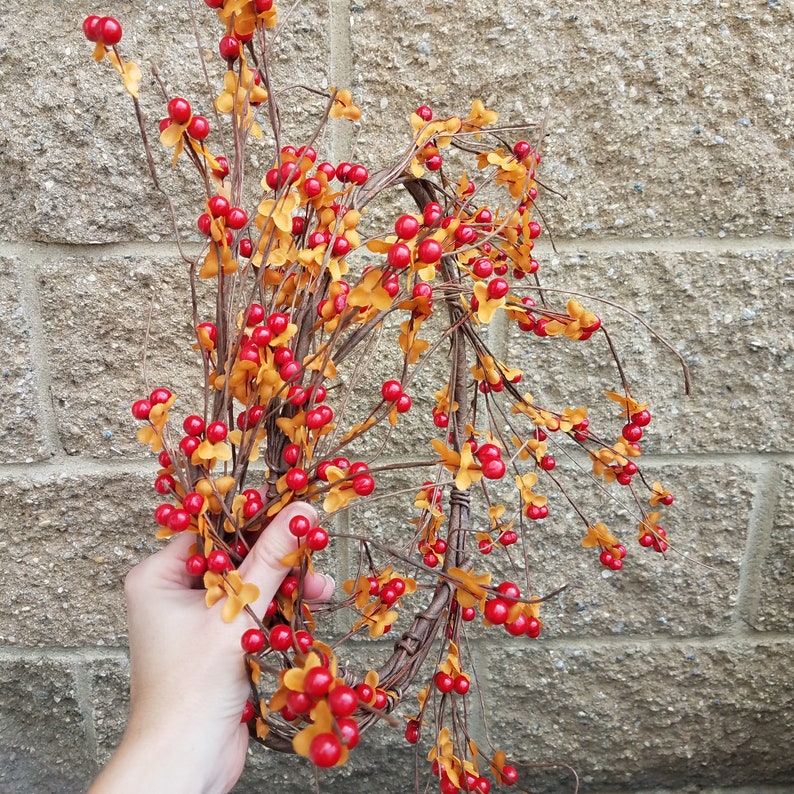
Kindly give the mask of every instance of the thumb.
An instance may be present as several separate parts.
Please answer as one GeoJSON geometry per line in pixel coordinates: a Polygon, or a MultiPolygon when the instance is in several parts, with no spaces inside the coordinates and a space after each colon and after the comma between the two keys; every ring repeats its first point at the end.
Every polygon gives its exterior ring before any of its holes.
{"type": "Polygon", "coordinates": [[[286,506],[274,517],[269,525],[264,529],[239,567],[240,574],[245,582],[250,582],[260,589],[260,597],[250,605],[255,614],[262,617],[285,576],[290,572],[290,568],[281,564],[283,558],[298,548],[298,540],[289,530],[289,520],[299,515],[308,519],[313,527],[319,522],[317,512],[309,503],[297,502],[286,506]]]}

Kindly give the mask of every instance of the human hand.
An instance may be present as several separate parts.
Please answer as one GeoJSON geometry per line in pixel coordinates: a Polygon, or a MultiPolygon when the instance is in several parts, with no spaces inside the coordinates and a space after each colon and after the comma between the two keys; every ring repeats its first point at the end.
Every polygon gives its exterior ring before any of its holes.
{"type": "MultiPolygon", "coordinates": [[[[92,787],[89,794],[137,792],[227,792],[243,772],[249,732],[240,719],[251,686],[241,653],[240,636],[254,623],[245,611],[229,624],[221,620],[222,603],[207,609],[204,590],[196,578],[189,575],[184,565],[197,536],[185,532],[170,542],[168,546],[132,569],[125,582],[129,630],[131,675],[130,716],[121,744],[92,787]]],[[[288,570],[279,561],[298,546],[288,527],[289,518],[302,513],[315,527],[318,517],[312,506],[302,503],[286,506],[265,529],[239,567],[243,580],[257,585],[261,596],[251,606],[255,614],[262,616],[288,570]]],[[[307,599],[328,599],[333,594],[333,580],[318,573],[305,580],[304,593],[307,599]]]]}

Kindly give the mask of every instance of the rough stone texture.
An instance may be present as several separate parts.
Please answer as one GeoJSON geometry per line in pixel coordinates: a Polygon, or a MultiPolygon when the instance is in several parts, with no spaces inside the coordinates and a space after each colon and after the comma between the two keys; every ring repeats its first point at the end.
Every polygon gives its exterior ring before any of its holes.
{"type": "MultiPolygon", "coordinates": [[[[160,259],[132,254],[127,256],[69,257],[43,262],[37,272],[37,281],[44,322],[44,338],[61,441],[68,455],[112,458],[124,454],[144,455],[147,449],[134,438],[139,425],[130,414],[130,402],[148,395],[152,388],[165,385],[178,395],[184,392],[195,400],[201,393],[198,387],[202,377],[201,360],[192,346],[196,342],[191,322],[188,271],[176,258],[160,259]]],[[[202,404],[188,400],[177,403],[174,412],[182,416],[198,411],[202,404]]]]}
{"type": "MultiPolygon", "coordinates": [[[[468,632],[473,662],[486,689],[487,721],[471,697],[471,729],[481,738],[484,728],[520,762],[570,761],[580,772],[584,791],[719,793],[727,786],[791,794],[792,721],[791,430],[786,411],[793,359],[790,329],[792,256],[791,52],[794,12],[785,3],[578,3],[502,0],[487,5],[347,3],[335,1],[299,9],[280,33],[285,49],[273,59],[274,78],[283,87],[284,143],[303,143],[324,99],[294,86],[349,82],[366,113],[360,126],[336,122],[316,141],[322,157],[358,160],[375,169],[408,139],[408,112],[428,101],[438,113],[464,112],[478,95],[508,123],[547,118],[541,179],[569,196],[567,203],[543,192],[538,206],[549,219],[537,249],[543,284],[613,299],[664,333],[691,368],[695,394],[686,400],[674,358],[630,317],[608,305],[592,304],[613,331],[636,397],[650,397],[655,418],[643,442],[648,480],[661,479],[678,498],[663,517],[674,547],[666,560],[633,544],[636,521],[627,504],[613,503],[595,488],[577,498],[630,543],[626,571],[605,577],[592,550],[581,549],[582,524],[561,496],[553,498],[551,519],[525,528],[532,591],[542,593],[569,581],[578,585],[543,606],[544,633],[535,643],[474,625],[468,632]]],[[[137,442],[128,404],[149,390],[141,374],[147,328],[149,381],[183,395],[174,416],[195,411],[196,359],[186,307],[187,275],[174,252],[169,214],[150,184],[130,104],[108,64],[93,65],[79,22],[96,8],[85,2],[43,4],[23,0],[1,23],[0,88],[0,173],[7,179],[0,265],[0,333],[3,345],[0,480],[0,546],[9,571],[0,584],[0,792],[80,792],[118,740],[125,720],[127,680],[122,583],[126,571],[154,548],[152,462],[137,442]]],[[[186,162],[173,172],[154,131],[164,105],[147,66],[153,57],[169,95],[182,94],[212,116],[196,58],[175,69],[169,53],[197,54],[187,4],[144,2],[115,9],[126,27],[122,49],[144,67],[142,108],[188,250],[200,242],[194,222],[201,202],[186,162]]],[[[606,347],[521,336],[497,322],[489,330],[489,345],[526,368],[525,387],[554,406],[585,403],[608,439],[621,429],[615,406],[595,399],[618,381],[606,347]]],[[[412,791],[415,751],[385,727],[367,735],[348,768],[318,775],[321,791],[412,791]]],[[[402,547],[417,485],[429,469],[382,473],[376,494],[410,488],[402,497],[357,505],[334,518],[335,530],[402,547]]],[[[390,436],[383,461],[399,463],[425,453],[432,393],[446,364],[444,346],[411,384],[416,406],[390,436]]],[[[238,792],[288,787],[315,792],[315,775],[304,761],[255,749],[238,792]]],[[[370,389],[399,370],[398,357],[380,352],[365,359],[350,405],[368,410],[370,389]]],[[[343,663],[365,671],[389,656],[394,636],[345,644],[343,663]]],[[[356,541],[337,538],[317,563],[341,580],[356,572],[356,541]]],[[[574,790],[566,770],[524,769],[526,788],[540,793],[574,790]]],[[[411,206],[399,189],[373,209],[364,225],[374,230],[411,206]]],[[[213,15],[197,3],[212,82],[218,75],[213,15]]],[[[526,579],[517,551],[487,559],[497,578],[526,579]]],[[[261,174],[273,161],[273,141],[253,144],[246,174],[261,174]]],[[[423,791],[428,736],[416,752],[423,791]]],[[[554,439],[561,477],[574,465],[554,439]]],[[[338,638],[344,626],[340,616],[322,631],[338,638]]],[[[243,201],[249,210],[258,191],[255,178],[243,201]]],[[[504,136],[538,140],[537,128],[504,136]]],[[[213,151],[229,144],[213,129],[213,151]]]]}
{"type": "MultiPolygon", "coordinates": [[[[763,643],[737,638],[713,644],[688,643],[657,647],[621,643],[583,648],[565,645],[516,651],[495,643],[489,649],[488,686],[513,705],[510,713],[491,719],[490,728],[495,741],[510,742],[515,757],[526,763],[567,762],[575,766],[587,791],[621,784],[627,789],[688,784],[707,786],[730,780],[732,785],[758,784],[760,772],[765,784],[789,784],[794,773],[791,756],[777,751],[792,739],[794,689],[785,665],[792,653],[791,642],[763,643]]],[[[566,770],[528,772],[527,779],[533,791],[567,791],[572,784],[566,770]]]]}
{"type": "Polygon", "coordinates": [[[49,454],[41,427],[36,390],[35,366],[40,364],[31,348],[31,316],[23,307],[19,274],[22,264],[19,259],[2,257],[0,261],[0,347],[4,352],[2,366],[0,370],[0,404],[8,407],[0,417],[0,430],[5,444],[4,457],[5,462],[24,462],[28,463],[46,458],[49,454]]]}
{"type": "Polygon", "coordinates": [[[85,784],[97,772],[88,747],[86,732],[74,676],[69,666],[47,655],[11,658],[4,654],[0,659],[0,732],[3,738],[0,748],[0,790],[6,794],[20,794],[34,791],[43,794],[70,794],[85,791],[85,784]]]}
{"type": "MultiPolygon", "coordinates": [[[[622,6],[588,1],[571,6],[535,1],[518,4],[509,1],[465,7],[467,13],[448,13],[452,6],[389,5],[363,0],[351,7],[356,87],[367,109],[363,139],[373,159],[382,159],[392,138],[408,132],[407,116],[419,105],[430,104],[439,116],[465,113],[475,97],[501,112],[500,121],[546,123],[543,182],[568,196],[567,202],[543,199],[560,236],[769,234],[791,235],[791,159],[786,155],[791,139],[791,69],[784,56],[792,44],[791,11],[785,3],[760,3],[750,8],[700,2],[622,6]],[[394,44],[381,46],[387,30],[394,44]],[[473,68],[473,53],[486,68],[473,68]]],[[[521,136],[537,140],[537,130],[521,136]]]]}
{"type": "Polygon", "coordinates": [[[98,761],[101,765],[108,760],[114,748],[119,744],[126,724],[129,701],[129,663],[127,657],[123,657],[100,660],[95,659],[83,665],[90,688],[90,706],[97,746],[98,761]]]}
{"type": "MultiPolygon", "coordinates": [[[[93,65],[90,46],[81,31],[83,17],[98,10],[89,2],[39,4],[24,0],[15,13],[0,20],[0,30],[5,41],[31,40],[36,47],[6,47],[0,55],[0,76],[8,87],[0,99],[0,112],[6,121],[0,131],[0,168],[15,175],[14,182],[20,188],[11,192],[2,238],[50,241],[101,242],[136,239],[169,240],[174,232],[165,202],[152,186],[132,105],[108,63],[93,65]],[[34,117],[17,112],[20,107],[31,108],[34,117]],[[54,40],[49,34],[54,29],[60,33],[54,40]]],[[[186,161],[171,171],[171,155],[158,142],[157,122],[165,113],[165,102],[149,70],[154,62],[169,96],[184,95],[215,126],[212,104],[204,85],[188,4],[159,4],[150,0],[116,10],[126,32],[121,44],[122,56],[139,64],[144,75],[141,85],[141,102],[152,152],[165,188],[174,198],[181,233],[194,237],[198,190],[202,184],[186,161]],[[178,69],[164,53],[180,53],[184,60],[178,69]]],[[[324,8],[316,8],[313,14],[299,14],[282,35],[284,49],[274,59],[274,74],[280,85],[305,84],[327,88],[329,81],[315,53],[327,50],[324,8]]],[[[294,88],[282,97],[285,138],[300,144],[310,136],[324,99],[294,88]]],[[[196,6],[203,53],[215,93],[221,90],[224,69],[215,45],[223,30],[212,12],[203,5],[196,6]]],[[[248,167],[264,172],[271,164],[273,142],[254,142],[248,167]]],[[[231,152],[228,125],[222,124],[222,135],[216,129],[209,141],[213,153],[231,152]]]]}
{"type": "MultiPolygon", "coordinates": [[[[791,427],[776,420],[776,398],[787,390],[794,364],[794,345],[785,323],[792,306],[791,292],[781,288],[781,277],[792,269],[791,254],[770,249],[718,253],[661,251],[657,254],[619,249],[565,254],[551,259],[540,271],[543,285],[605,298],[629,309],[668,340],[690,367],[693,389],[691,398],[685,397],[680,367],[675,357],[639,325],[617,308],[582,299],[612,333],[635,398],[649,401],[655,420],[646,430],[645,452],[785,451],[792,448],[791,427]]],[[[557,338],[544,340],[511,328],[507,355],[528,373],[527,385],[540,403],[558,409],[574,402],[592,408],[594,427],[602,427],[602,437],[617,438],[622,424],[619,406],[603,398],[603,390],[622,391],[613,359],[606,344],[596,335],[586,343],[557,338]]],[[[567,296],[550,299],[563,310],[567,296]]]]}
{"type": "Polygon", "coordinates": [[[131,567],[156,548],[151,517],[156,495],[130,499],[132,493],[147,494],[145,479],[122,472],[92,473],[49,471],[46,475],[32,479],[3,476],[0,491],[0,514],[14,518],[3,526],[0,548],[14,575],[3,577],[0,587],[1,645],[70,646],[116,645],[125,641],[126,631],[122,580],[131,567]]]}

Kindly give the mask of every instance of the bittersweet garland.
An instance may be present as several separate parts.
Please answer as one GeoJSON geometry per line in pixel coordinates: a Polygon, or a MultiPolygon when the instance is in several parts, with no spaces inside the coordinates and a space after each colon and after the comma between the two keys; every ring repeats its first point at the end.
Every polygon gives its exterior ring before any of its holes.
{"type": "MultiPolygon", "coordinates": [[[[445,794],[466,790],[488,794],[492,781],[512,786],[519,775],[501,748],[479,746],[466,728],[466,700],[478,673],[464,651],[466,623],[478,619],[519,639],[535,639],[541,634],[540,606],[552,594],[534,595],[511,581],[493,582],[487,555],[506,556],[526,582],[525,555],[510,556],[529,522],[553,522],[546,493],[556,485],[584,522],[582,546],[597,550],[601,567],[621,570],[628,550],[604,523],[588,518],[562,480],[581,481],[582,471],[559,474],[557,456],[591,461],[592,477],[621,489],[635,502],[640,545],[664,554],[669,544],[657,509],[674,498],[659,482],[647,483],[637,463],[651,412],[633,397],[619,363],[620,391],[606,391],[623,418],[619,434],[591,426],[586,406],[545,408],[523,386],[524,372],[492,355],[481,331],[497,316],[520,330],[527,344],[546,337],[565,345],[612,343],[598,316],[579,299],[541,285],[533,247],[542,230],[537,214],[539,146],[514,138],[533,127],[497,127],[497,114],[475,99],[467,115],[439,118],[424,104],[410,117],[410,138],[391,164],[371,175],[363,164],[321,162],[314,145],[328,119],[359,120],[361,113],[348,90],[332,89],[318,109],[318,131],[309,144],[278,147],[262,179],[257,206],[242,207],[245,144],[268,124],[277,141],[279,110],[268,63],[278,14],[272,0],[205,0],[223,24],[218,51],[226,72],[218,82],[214,108],[228,122],[235,148],[224,156],[211,146],[211,124],[185,98],[166,95],[167,114],[159,124],[160,143],[173,151],[173,164],[189,159],[207,192],[196,223],[205,240],[198,254],[182,254],[189,268],[195,337],[204,367],[205,393],[188,398],[195,411],[174,421],[175,394],[162,387],[132,405],[133,416],[144,423],[137,436],[159,457],[154,489],[166,499],[154,512],[160,539],[185,531],[197,536],[187,570],[204,581],[207,605],[221,604],[227,622],[246,609],[255,624],[240,639],[254,687],[242,718],[262,744],[307,756],[320,768],[344,764],[363,729],[391,716],[414,680],[426,681],[406,719],[404,737],[410,744],[429,738],[428,767],[445,794]],[[300,572],[287,577],[264,615],[252,611],[259,589],[241,579],[237,566],[274,516],[294,501],[314,502],[329,517],[376,496],[381,478],[399,468],[419,478],[414,489],[415,514],[401,520],[404,542],[399,549],[380,544],[364,533],[344,536],[358,548],[356,568],[335,605],[313,606],[302,599],[302,578],[335,535],[297,515],[288,524],[300,546],[282,563],[300,572]],[[403,630],[391,657],[377,670],[341,669],[337,652],[343,640],[361,631],[378,638],[399,622],[403,630]],[[362,238],[362,211],[375,197],[400,185],[410,193],[419,212],[399,214],[390,229],[362,238]],[[419,395],[427,405],[427,438],[416,438],[417,461],[379,464],[419,395]],[[361,384],[361,365],[378,337],[394,375],[367,392],[361,384]],[[352,617],[347,634],[333,641],[323,619],[343,606],[352,617]],[[201,284],[213,287],[215,314],[198,316],[201,284]],[[508,478],[514,481],[513,503],[495,498],[491,486],[508,478]],[[440,357],[448,363],[445,379],[432,383],[427,362],[440,357]],[[470,500],[475,491],[484,512],[472,522],[470,500]],[[417,612],[406,624],[404,609],[417,612]]],[[[159,185],[137,96],[142,72],[118,52],[123,30],[113,17],[89,16],[83,26],[97,61],[108,59],[132,96],[154,182],[159,185]]]]}

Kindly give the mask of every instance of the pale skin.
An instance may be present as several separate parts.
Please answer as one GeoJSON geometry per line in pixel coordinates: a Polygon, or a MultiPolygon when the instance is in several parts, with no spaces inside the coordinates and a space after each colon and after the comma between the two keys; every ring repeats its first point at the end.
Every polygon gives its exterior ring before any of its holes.
{"type": "MultiPolygon", "coordinates": [[[[89,790],[89,794],[181,794],[229,792],[243,771],[248,743],[248,729],[240,720],[243,708],[251,692],[240,643],[241,634],[255,623],[245,611],[229,624],[222,621],[220,604],[207,609],[201,582],[187,573],[184,565],[197,536],[185,532],[171,541],[169,545],[134,568],[124,581],[128,613],[131,674],[129,719],[120,744],[89,790]]],[[[288,570],[279,561],[298,546],[296,538],[288,531],[289,518],[302,513],[316,526],[318,514],[305,503],[287,506],[267,527],[239,568],[244,581],[257,585],[261,596],[251,607],[255,614],[262,616],[288,570]]],[[[327,600],[333,593],[334,581],[320,573],[306,579],[303,592],[307,599],[327,600]]]]}

